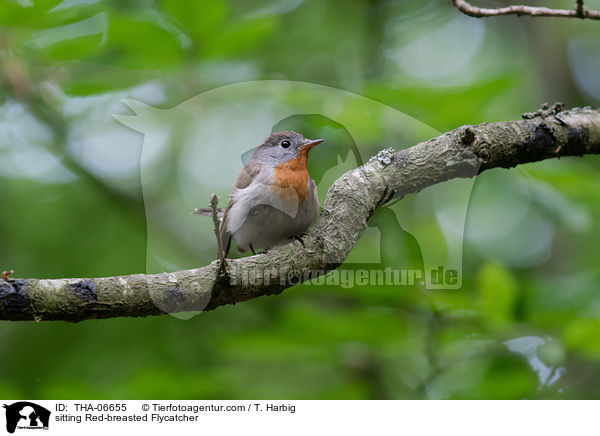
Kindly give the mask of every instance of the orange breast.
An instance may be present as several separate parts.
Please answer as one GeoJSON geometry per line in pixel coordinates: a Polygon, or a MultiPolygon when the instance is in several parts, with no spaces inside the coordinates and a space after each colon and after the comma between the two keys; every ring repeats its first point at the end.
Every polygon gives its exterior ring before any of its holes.
{"type": "Polygon", "coordinates": [[[273,173],[273,184],[278,187],[284,189],[290,188],[294,189],[301,203],[304,201],[308,195],[308,184],[309,176],[306,164],[307,160],[307,150],[303,150],[298,153],[297,157],[275,167],[273,173]]]}

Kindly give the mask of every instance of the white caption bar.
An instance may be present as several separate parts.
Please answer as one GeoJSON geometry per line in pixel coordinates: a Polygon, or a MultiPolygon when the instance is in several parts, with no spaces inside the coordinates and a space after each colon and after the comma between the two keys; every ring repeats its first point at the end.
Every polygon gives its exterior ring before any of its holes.
{"type": "Polygon", "coordinates": [[[347,435],[390,434],[498,435],[517,434],[586,434],[597,426],[594,420],[599,404],[595,401],[374,401],[215,401],[208,400],[182,401],[70,401],[3,400],[4,409],[0,409],[0,434],[14,434],[19,436],[88,435],[124,434],[131,431],[140,434],[218,434],[271,435],[343,434],[347,435]]]}

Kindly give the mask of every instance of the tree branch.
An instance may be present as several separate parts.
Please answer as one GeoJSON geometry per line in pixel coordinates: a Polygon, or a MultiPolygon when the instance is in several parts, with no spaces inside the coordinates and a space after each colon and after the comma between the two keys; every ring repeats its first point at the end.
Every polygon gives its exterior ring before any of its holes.
{"type": "Polygon", "coordinates": [[[587,108],[579,108],[563,111],[559,105],[545,106],[538,111],[523,115],[523,120],[464,126],[401,151],[384,150],[364,165],[341,176],[330,188],[320,217],[304,238],[304,246],[295,242],[272,250],[267,254],[228,260],[227,272],[219,271],[219,260],[197,269],[150,275],[141,274],[91,279],[0,279],[0,320],[55,320],[78,321],[86,319],[125,316],[144,316],[192,310],[211,310],[219,306],[237,303],[264,295],[277,294],[308,279],[337,268],[345,259],[359,239],[375,209],[393,198],[400,198],[446,180],[473,176],[490,168],[509,168],[520,164],[565,156],[581,156],[585,154],[600,154],[600,111],[587,108]]]}
{"type": "Polygon", "coordinates": [[[591,10],[584,6],[584,0],[576,0],[574,9],[555,9],[544,7],[539,7],[520,5],[514,5],[498,8],[482,8],[474,6],[464,0],[451,0],[453,5],[464,14],[478,18],[505,15],[515,15],[520,16],[527,15],[532,16],[555,17],[562,17],[587,19],[600,19],[600,11],[591,10]]]}

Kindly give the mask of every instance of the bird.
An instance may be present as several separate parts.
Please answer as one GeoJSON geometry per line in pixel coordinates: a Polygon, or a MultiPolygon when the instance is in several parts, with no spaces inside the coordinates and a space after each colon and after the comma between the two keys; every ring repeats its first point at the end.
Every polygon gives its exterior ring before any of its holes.
{"type": "MultiPolygon", "coordinates": [[[[323,139],[311,140],[294,131],[271,132],[255,149],[249,162],[243,167],[234,183],[228,204],[224,209],[218,210],[221,217],[219,234],[225,257],[229,254],[232,238],[241,253],[249,250],[255,255],[257,249],[268,249],[296,239],[303,243],[301,236],[317,218],[320,208],[316,184],[309,174],[307,165],[308,155],[311,149],[324,141],[323,139]]],[[[212,208],[195,209],[195,214],[212,215],[212,208]]]]}

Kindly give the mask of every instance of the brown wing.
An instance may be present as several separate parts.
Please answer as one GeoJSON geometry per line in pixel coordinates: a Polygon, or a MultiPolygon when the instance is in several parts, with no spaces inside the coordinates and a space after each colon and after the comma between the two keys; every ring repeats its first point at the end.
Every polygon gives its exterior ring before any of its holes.
{"type": "MultiPolygon", "coordinates": [[[[250,161],[240,172],[233,186],[234,189],[243,189],[249,186],[262,168],[262,164],[255,161],[250,161]]],[[[226,257],[227,257],[231,241],[231,235],[226,231],[227,225],[228,214],[233,204],[232,199],[230,199],[228,204],[224,211],[220,229],[221,238],[226,257]]]]}
{"type": "Polygon", "coordinates": [[[262,164],[255,161],[251,161],[241,170],[234,184],[234,188],[243,189],[250,185],[251,183],[262,168],[262,164]]]}

